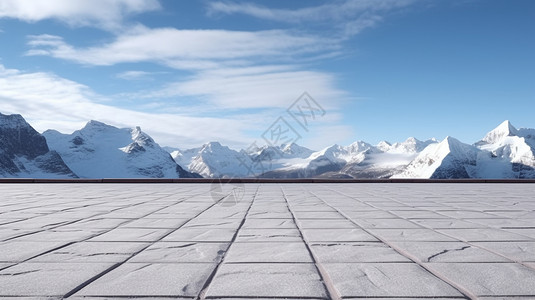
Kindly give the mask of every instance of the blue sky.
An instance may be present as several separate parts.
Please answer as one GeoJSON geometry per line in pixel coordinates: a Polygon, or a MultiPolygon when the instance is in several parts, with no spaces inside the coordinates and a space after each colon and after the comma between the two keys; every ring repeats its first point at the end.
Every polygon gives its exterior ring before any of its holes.
{"type": "Polygon", "coordinates": [[[530,0],[443,0],[225,1],[117,0],[0,0],[0,113],[21,113],[39,132],[52,128],[68,133],[81,128],[90,118],[121,127],[140,126],[162,145],[186,148],[217,140],[234,148],[245,148],[253,142],[263,143],[262,134],[281,116],[300,136],[298,143],[317,150],[335,143],[344,145],[360,139],[374,144],[384,140],[395,142],[413,136],[419,139],[454,137],[471,144],[507,118],[518,127],[535,127],[533,110],[535,99],[535,2],[530,0]],[[326,112],[311,119],[307,127],[301,127],[286,110],[306,90],[326,112]]]}

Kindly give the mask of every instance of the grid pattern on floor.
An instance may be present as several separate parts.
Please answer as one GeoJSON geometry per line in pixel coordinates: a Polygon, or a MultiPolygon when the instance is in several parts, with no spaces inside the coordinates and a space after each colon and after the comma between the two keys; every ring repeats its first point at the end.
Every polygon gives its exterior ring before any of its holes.
{"type": "Polygon", "coordinates": [[[33,299],[173,298],[194,299],[346,299],[370,298],[379,299],[535,299],[535,184],[248,184],[230,183],[224,185],[204,184],[0,184],[0,298],[33,299]]]}

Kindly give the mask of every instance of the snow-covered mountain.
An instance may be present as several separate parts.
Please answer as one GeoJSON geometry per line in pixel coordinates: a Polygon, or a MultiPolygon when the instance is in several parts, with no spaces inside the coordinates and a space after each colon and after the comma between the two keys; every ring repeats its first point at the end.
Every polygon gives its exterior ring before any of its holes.
{"type": "Polygon", "coordinates": [[[64,162],[58,153],[54,151],[50,151],[45,138],[26,122],[21,115],[5,115],[0,113],[0,177],[62,178],[75,178],[77,177],[64,162]]]}
{"type": "Polygon", "coordinates": [[[509,121],[505,121],[496,128],[490,132],[480,141],[475,144],[479,149],[485,151],[486,155],[480,157],[478,163],[479,167],[478,176],[485,178],[535,178],[535,129],[516,129],[509,121]]]}
{"type": "Polygon", "coordinates": [[[223,178],[242,177],[283,178],[446,178],[535,178],[535,129],[516,128],[507,120],[488,133],[478,142],[472,145],[465,144],[450,136],[439,142],[434,139],[423,141],[411,137],[404,141],[391,144],[385,140],[374,146],[359,140],[347,146],[333,145],[316,152],[293,143],[287,145],[258,147],[237,151],[216,142],[207,143],[200,147],[185,150],[169,147],[161,147],[138,127],[131,129],[113,127],[97,121],[91,121],[83,128],[71,134],[65,134],[52,130],[39,134],[19,115],[0,115],[0,177],[69,178],[165,178],[192,177],[223,178]]]}
{"type": "Polygon", "coordinates": [[[50,147],[59,153],[69,167],[79,176],[83,178],[162,178],[199,177],[186,171],[173,160],[169,153],[164,150],[148,135],[138,127],[131,129],[126,128],[121,129],[96,121],[89,121],[85,127],[71,134],[63,134],[57,131],[49,130],[43,133],[50,147]]]}
{"type": "Polygon", "coordinates": [[[406,166],[426,147],[437,142],[433,139],[425,141],[420,141],[412,136],[403,142],[399,142],[392,144],[385,141],[381,142],[373,148],[362,153],[357,156],[358,158],[353,161],[349,161],[340,172],[354,178],[388,178],[403,171],[406,166]]]}
{"type": "Polygon", "coordinates": [[[202,146],[197,152],[195,156],[192,155],[195,149],[190,149],[190,151],[183,151],[187,154],[182,156],[183,159],[188,159],[191,157],[191,162],[187,165],[190,171],[197,173],[204,177],[211,178],[249,177],[255,175],[250,169],[253,163],[250,157],[242,152],[235,151],[226,146],[222,146],[219,142],[211,142],[202,146]]]}
{"type": "Polygon", "coordinates": [[[402,171],[403,168],[410,163],[417,154],[428,145],[437,142],[434,140],[430,140],[423,142],[414,138],[410,138],[403,142],[392,144],[384,141],[375,146],[362,141],[357,141],[347,146],[333,145],[317,152],[312,153],[309,157],[298,163],[274,170],[261,175],[261,177],[290,178],[325,177],[334,178],[387,178],[402,171]]]}
{"type": "Polygon", "coordinates": [[[476,163],[480,150],[473,146],[465,144],[452,137],[446,137],[442,142],[429,145],[421,152],[417,156],[405,169],[404,171],[391,177],[396,178],[438,178],[442,179],[461,178],[467,178],[476,177],[476,163]]]}
{"type": "Polygon", "coordinates": [[[268,145],[256,148],[251,151],[245,151],[253,160],[258,161],[270,161],[282,159],[307,158],[315,151],[309,149],[305,147],[300,146],[295,143],[288,144],[283,144],[279,146],[268,146],[268,145]]]}
{"type": "Polygon", "coordinates": [[[210,142],[205,144],[201,147],[183,150],[170,148],[172,158],[179,164],[187,167],[190,171],[198,173],[208,178],[254,177],[271,170],[293,164],[300,160],[308,157],[313,151],[305,147],[300,146],[294,143],[286,145],[276,146],[265,146],[244,150],[237,151],[222,145],[218,142],[210,142]]]}

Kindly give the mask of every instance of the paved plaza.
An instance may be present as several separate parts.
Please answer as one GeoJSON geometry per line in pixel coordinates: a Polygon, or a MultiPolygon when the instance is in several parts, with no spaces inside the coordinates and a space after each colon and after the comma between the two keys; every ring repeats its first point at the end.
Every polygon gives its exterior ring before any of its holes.
{"type": "Polygon", "coordinates": [[[114,299],[123,298],[168,299],[354,299],[363,298],[386,299],[535,299],[535,184],[455,184],[445,183],[407,184],[395,183],[321,184],[270,184],[70,184],[0,184],[0,299],[114,299]]]}

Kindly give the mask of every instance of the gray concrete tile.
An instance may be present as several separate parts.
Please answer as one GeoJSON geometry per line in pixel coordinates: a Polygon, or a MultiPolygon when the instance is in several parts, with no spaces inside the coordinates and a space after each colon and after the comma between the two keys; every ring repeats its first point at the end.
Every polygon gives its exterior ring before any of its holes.
{"type": "MultiPolygon", "coordinates": [[[[450,219],[414,219],[410,221],[420,226],[429,228],[434,229],[460,228],[486,228],[486,225],[475,223],[477,222],[472,222],[468,220],[450,219]]],[[[474,219],[477,220],[484,220],[482,219],[474,219]]]]}
{"type": "Polygon", "coordinates": [[[171,230],[170,229],[152,228],[117,228],[103,234],[90,239],[90,241],[111,242],[154,242],[158,240],[171,230]]]}
{"type": "Polygon", "coordinates": [[[67,263],[45,264],[47,263],[23,263],[0,271],[0,297],[9,296],[54,296],[59,297],[69,292],[87,280],[112,266],[112,264],[100,263],[85,264],[67,263]]]}
{"type": "Polygon", "coordinates": [[[302,241],[299,231],[296,229],[241,229],[235,242],[298,242],[302,241]]]}
{"type": "Polygon", "coordinates": [[[426,265],[440,273],[441,275],[458,284],[478,296],[506,296],[510,295],[521,296],[531,296],[535,295],[535,270],[527,268],[519,264],[511,263],[431,263],[426,265]]]}
{"type": "Polygon", "coordinates": [[[197,218],[191,220],[184,225],[183,228],[212,229],[233,229],[237,230],[241,223],[242,219],[219,219],[221,218],[213,219],[197,218]]]}
{"type": "Polygon", "coordinates": [[[320,263],[361,263],[384,262],[409,262],[411,261],[383,243],[371,242],[347,242],[345,243],[313,243],[310,247],[320,263]]]}
{"type": "Polygon", "coordinates": [[[222,257],[225,253],[229,243],[189,242],[157,242],[152,245],[131,259],[130,262],[149,263],[219,263],[222,257]]]}
{"type": "Polygon", "coordinates": [[[202,263],[190,264],[140,263],[126,263],[95,281],[75,294],[77,296],[111,296],[132,297],[137,295],[152,296],[187,296],[194,297],[198,295],[209,275],[216,266],[213,264],[206,264],[202,263]]]}
{"type": "Polygon", "coordinates": [[[301,229],[324,229],[335,228],[339,229],[350,228],[348,229],[354,228],[358,228],[358,226],[348,220],[341,218],[336,219],[301,219],[297,220],[298,224],[301,229]]]}
{"type": "Polygon", "coordinates": [[[453,237],[462,241],[476,242],[483,241],[528,241],[533,240],[528,237],[504,230],[500,229],[490,228],[479,228],[475,229],[469,228],[471,229],[438,229],[437,231],[453,237]]]}
{"type": "Polygon", "coordinates": [[[302,230],[305,237],[309,242],[367,242],[378,241],[375,237],[371,235],[362,229],[357,228],[351,229],[336,229],[304,229],[302,230]]]}
{"type": "Polygon", "coordinates": [[[342,297],[440,297],[463,296],[459,292],[443,281],[439,279],[416,264],[410,263],[388,263],[366,264],[354,264],[345,263],[341,264],[323,264],[334,283],[334,285],[342,297]]]}
{"type": "Polygon", "coordinates": [[[473,243],[474,245],[502,255],[507,257],[515,261],[520,261],[535,262],[535,241],[531,242],[521,242],[517,241],[513,242],[509,241],[510,242],[477,242],[473,243]]]}
{"type": "Polygon", "coordinates": [[[395,246],[412,257],[416,257],[420,262],[511,262],[511,260],[505,258],[474,246],[461,242],[420,242],[392,242],[395,246]]]}
{"type": "Polygon", "coordinates": [[[403,228],[420,228],[422,227],[410,221],[402,219],[395,219],[389,218],[391,219],[359,219],[354,221],[364,228],[379,228],[383,229],[396,228],[396,229],[403,228]]]}
{"type": "Polygon", "coordinates": [[[440,278],[446,278],[483,299],[531,299],[534,295],[531,284],[535,270],[534,251],[535,204],[532,200],[533,185],[453,184],[295,184],[268,185],[245,184],[244,198],[233,205],[215,205],[208,185],[196,184],[112,184],[100,185],[55,184],[51,185],[1,185],[4,200],[0,204],[0,270],[0,298],[61,299],[64,294],[109,267],[123,262],[145,246],[150,246],[117,268],[83,288],[73,299],[121,299],[142,296],[146,299],[177,297],[194,299],[220,260],[225,258],[218,273],[209,286],[207,294],[226,299],[255,297],[268,299],[289,297],[311,299],[327,298],[327,294],[302,238],[303,233],[321,268],[327,272],[326,282],[333,285],[346,298],[372,297],[393,299],[425,297],[463,298],[440,278]],[[413,263],[405,256],[412,257],[438,273],[438,278],[413,263]],[[12,264],[66,244],[72,244],[17,265],[12,264]],[[244,222],[235,242],[224,252],[242,222],[244,222]],[[402,253],[375,239],[375,234],[402,253]],[[503,256],[523,264],[510,263],[503,256]],[[244,221],[249,204],[252,208],[244,221]],[[292,211],[297,217],[297,225],[293,220],[292,211]],[[457,239],[470,240],[465,244],[457,239]]]}
{"type": "Polygon", "coordinates": [[[0,262],[20,262],[27,259],[32,257],[62,246],[67,244],[69,242],[18,242],[14,241],[12,242],[6,242],[0,243],[0,262]]]}
{"type": "Polygon", "coordinates": [[[133,242],[80,242],[51,252],[33,259],[30,261],[32,262],[61,263],[59,262],[78,263],[121,262],[127,260],[130,256],[148,245],[147,243],[133,242]]]}
{"type": "Polygon", "coordinates": [[[243,225],[243,229],[280,229],[296,229],[297,227],[293,219],[247,219],[243,225]]]}
{"type": "Polygon", "coordinates": [[[155,229],[175,229],[179,227],[188,221],[188,219],[169,219],[155,218],[145,217],[145,218],[133,220],[133,221],[126,223],[120,226],[122,228],[134,228],[155,229]]]}
{"type": "Polygon", "coordinates": [[[307,249],[303,242],[265,242],[243,243],[237,242],[231,246],[228,253],[225,258],[226,263],[258,263],[265,262],[276,263],[285,262],[283,263],[313,262],[307,249]]]}
{"type": "Polygon", "coordinates": [[[458,241],[455,239],[447,236],[430,229],[370,229],[369,231],[373,234],[385,240],[390,241],[453,241],[458,241]]]}
{"type": "Polygon", "coordinates": [[[237,230],[231,229],[211,229],[207,228],[203,229],[195,228],[182,228],[178,230],[173,232],[164,238],[162,241],[171,242],[181,241],[190,242],[223,242],[223,243],[231,241],[236,231],[237,230]]]}
{"type": "Polygon", "coordinates": [[[278,264],[224,264],[218,271],[207,292],[207,297],[223,297],[230,296],[249,297],[253,298],[262,297],[326,297],[326,291],[316,270],[313,264],[286,264],[280,263],[278,264]]]}

